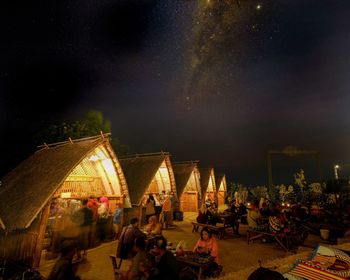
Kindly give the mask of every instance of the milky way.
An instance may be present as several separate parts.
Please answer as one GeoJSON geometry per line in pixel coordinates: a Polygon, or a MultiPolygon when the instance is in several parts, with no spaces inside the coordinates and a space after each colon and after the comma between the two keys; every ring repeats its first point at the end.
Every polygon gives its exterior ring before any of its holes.
{"type": "Polygon", "coordinates": [[[265,19],[272,10],[273,6],[269,1],[253,1],[223,0],[203,0],[198,3],[196,14],[194,18],[193,27],[191,57],[188,61],[189,67],[188,81],[186,85],[186,99],[190,101],[209,95],[220,95],[219,84],[228,79],[233,75],[231,66],[246,52],[249,52],[250,45],[258,46],[264,38],[271,37],[272,29],[276,29],[276,24],[268,25],[264,23],[265,19]],[[231,68],[227,71],[226,72],[226,68],[231,68]]]}

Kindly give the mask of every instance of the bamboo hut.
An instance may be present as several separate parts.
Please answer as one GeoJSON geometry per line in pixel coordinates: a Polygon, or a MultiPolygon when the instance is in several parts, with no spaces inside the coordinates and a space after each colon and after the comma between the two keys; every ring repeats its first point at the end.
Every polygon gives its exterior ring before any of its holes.
{"type": "Polygon", "coordinates": [[[141,154],[119,159],[129,188],[131,203],[133,207],[132,211],[128,213],[128,219],[138,216],[140,224],[144,224],[145,220],[144,216],[145,208],[144,206],[145,198],[148,194],[158,194],[163,191],[168,192],[173,191],[176,198],[176,187],[174,174],[169,153],[162,152],[158,153],[141,154]]]}
{"type": "Polygon", "coordinates": [[[218,199],[218,206],[226,204],[225,203],[225,199],[227,192],[227,185],[226,178],[225,174],[219,174],[215,176],[216,182],[217,193],[218,199]]]}
{"type": "Polygon", "coordinates": [[[215,180],[214,168],[210,167],[206,168],[199,168],[200,173],[200,177],[201,193],[202,202],[208,201],[208,200],[216,203],[217,205],[217,196],[215,180]]]}
{"type": "Polygon", "coordinates": [[[108,139],[108,134],[102,134],[98,136],[41,146],[41,149],[25,160],[3,178],[0,193],[0,218],[1,222],[0,237],[0,257],[23,261],[34,268],[39,265],[42,252],[50,236],[50,226],[62,217],[52,215],[53,205],[57,205],[57,201],[66,201],[69,205],[73,200],[78,202],[82,198],[87,198],[91,195],[97,196],[106,196],[113,200],[125,200],[124,207],[130,207],[130,200],[125,179],[120,165],[108,139]]]}
{"type": "Polygon", "coordinates": [[[188,162],[184,162],[174,163],[173,166],[175,177],[177,190],[177,194],[179,198],[180,204],[180,210],[184,212],[197,212],[198,210],[199,201],[201,193],[200,182],[200,175],[199,170],[197,166],[198,161],[192,161],[188,162]]]}

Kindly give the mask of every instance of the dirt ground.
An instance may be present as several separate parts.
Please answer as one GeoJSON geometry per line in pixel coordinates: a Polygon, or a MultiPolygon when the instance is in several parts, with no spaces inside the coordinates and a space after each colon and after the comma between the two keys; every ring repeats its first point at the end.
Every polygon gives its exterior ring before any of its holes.
{"type": "MultiPolygon", "coordinates": [[[[226,278],[231,275],[240,270],[251,267],[258,266],[259,259],[263,264],[270,262],[274,259],[278,259],[290,256],[294,253],[285,253],[276,243],[264,244],[259,241],[248,245],[246,241],[245,232],[247,228],[243,226],[240,229],[241,237],[234,237],[232,233],[228,232],[224,239],[218,240],[220,257],[223,268],[222,278],[226,278]]],[[[109,242],[103,244],[96,248],[89,250],[87,260],[79,264],[77,273],[82,279],[89,280],[114,280],[112,266],[109,255],[115,253],[115,242],[109,242]]],[[[195,220],[197,213],[185,213],[184,217],[184,221],[179,222],[175,222],[176,227],[174,229],[164,230],[163,235],[167,238],[168,242],[172,242],[175,247],[179,241],[184,240],[187,244],[187,249],[192,250],[194,246],[199,238],[199,233],[192,233],[192,226],[191,222],[195,220]]],[[[40,271],[44,276],[48,276],[54,261],[43,261],[40,267],[40,271]]],[[[312,249],[302,247],[295,253],[299,253],[306,250],[309,251],[312,249]]],[[[122,269],[126,269],[127,263],[123,263],[122,269]]],[[[237,279],[235,277],[231,279],[237,279]]]]}
{"type": "MultiPolygon", "coordinates": [[[[275,243],[264,244],[259,241],[248,245],[246,239],[246,234],[247,226],[241,225],[240,230],[241,237],[236,237],[228,229],[224,239],[218,240],[221,263],[223,267],[223,273],[225,274],[237,271],[254,265],[258,265],[259,259],[263,264],[273,259],[285,257],[293,253],[286,253],[275,243]]],[[[176,222],[177,228],[171,230],[163,231],[164,236],[175,245],[181,240],[184,240],[187,244],[189,250],[192,250],[199,238],[199,233],[192,233],[192,226],[191,222],[194,221],[197,215],[196,213],[185,213],[184,221],[180,222],[176,222]]]]}

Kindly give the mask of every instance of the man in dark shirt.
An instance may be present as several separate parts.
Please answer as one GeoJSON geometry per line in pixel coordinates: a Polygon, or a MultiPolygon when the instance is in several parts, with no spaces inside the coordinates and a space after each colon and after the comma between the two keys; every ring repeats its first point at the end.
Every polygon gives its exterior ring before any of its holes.
{"type": "Polygon", "coordinates": [[[132,253],[134,244],[136,238],[141,237],[146,238],[146,234],[143,233],[138,227],[138,219],[133,217],[130,221],[130,225],[123,229],[123,230],[120,237],[120,255],[121,259],[127,259],[131,257],[132,257],[132,253]]]}
{"type": "Polygon", "coordinates": [[[167,240],[162,236],[156,241],[154,252],[157,256],[158,261],[156,267],[157,265],[157,270],[156,274],[151,277],[151,279],[160,280],[178,280],[179,278],[179,270],[177,262],[172,252],[168,251],[166,248],[167,244],[167,240]]]}

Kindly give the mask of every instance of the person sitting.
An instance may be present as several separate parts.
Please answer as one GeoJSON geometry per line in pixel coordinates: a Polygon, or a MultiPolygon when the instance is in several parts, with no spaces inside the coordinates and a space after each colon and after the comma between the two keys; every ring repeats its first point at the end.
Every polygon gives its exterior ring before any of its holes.
{"type": "Polygon", "coordinates": [[[50,280],[80,280],[80,277],[76,276],[74,272],[72,263],[73,257],[75,254],[77,250],[77,244],[74,242],[70,240],[66,240],[62,242],[60,250],[60,254],[61,254],[59,258],[52,269],[47,279],[50,280]]]}
{"type": "Polygon", "coordinates": [[[265,230],[266,228],[266,227],[262,222],[261,216],[256,205],[252,203],[251,207],[248,212],[247,216],[247,220],[249,228],[256,230],[265,230]]]}
{"type": "Polygon", "coordinates": [[[216,225],[216,223],[220,223],[221,222],[221,218],[219,216],[217,212],[217,209],[215,208],[215,204],[211,204],[207,211],[207,223],[211,225],[216,225]]]}
{"type": "Polygon", "coordinates": [[[285,279],[282,274],[276,271],[271,270],[263,267],[259,267],[259,268],[252,272],[249,276],[247,280],[283,280],[285,279]]]}
{"type": "Polygon", "coordinates": [[[205,206],[204,202],[199,210],[198,215],[196,219],[198,223],[206,224],[208,220],[206,204],[205,206]]]}
{"type": "Polygon", "coordinates": [[[218,276],[218,274],[220,274],[222,270],[222,266],[219,265],[219,251],[217,242],[215,238],[212,234],[207,227],[206,227],[201,230],[200,238],[197,242],[193,250],[193,252],[197,253],[201,255],[209,255],[214,258],[214,262],[209,267],[205,269],[203,273],[204,275],[209,277],[214,276],[218,276]]]}
{"type": "Polygon", "coordinates": [[[167,245],[167,241],[162,235],[157,241],[153,250],[152,251],[158,261],[157,262],[156,267],[156,271],[150,278],[150,279],[159,280],[178,280],[179,278],[179,268],[175,257],[174,257],[173,253],[166,249],[167,245]]]}
{"type": "Polygon", "coordinates": [[[145,249],[146,247],[146,242],[144,238],[143,237],[139,237],[135,239],[134,248],[134,250],[138,253],[136,253],[135,257],[133,257],[131,266],[129,271],[125,272],[120,276],[120,280],[139,280],[144,279],[144,274],[141,268],[142,264],[147,262],[147,259],[150,258],[150,254],[147,253],[145,249]]]}
{"type": "Polygon", "coordinates": [[[121,259],[127,259],[131,257],[133,253],[133,249],[134,243],[136,238],[141,237],[146,238],[146,236],[138,227],[138,219],[133,217],[130,221],[130,225],[124,228],[121,234],[120,239],[120,255],[121,259]]]}
{"type": "Polygon", "coordinates": [[[211,255],[216,263],[219,263],[219,256],[218,245],[216,239],[212,234],[207,227],[204,227],[201,231],[200,235],[200,239],[197,242],[193,250],[193,252],[195,252],[199,254],[204,254],[211,255]]]}
{"type": "Polygon", "coordinates": [[[160,223],[159,223],[156,215],[154,215],[149,218],[149,224],[145,226],[145,230],[148,234],[149,235],[162,235],[162,228],[160,223]]]}
{"type": "Polygon", "coordinates": [[[259,212],[263,220],[268,221],[269,217],[273,215],[272,211],[270,209],[267,205],[266,202],[263,202],[260,209],[259,208],[259,212]]]}

